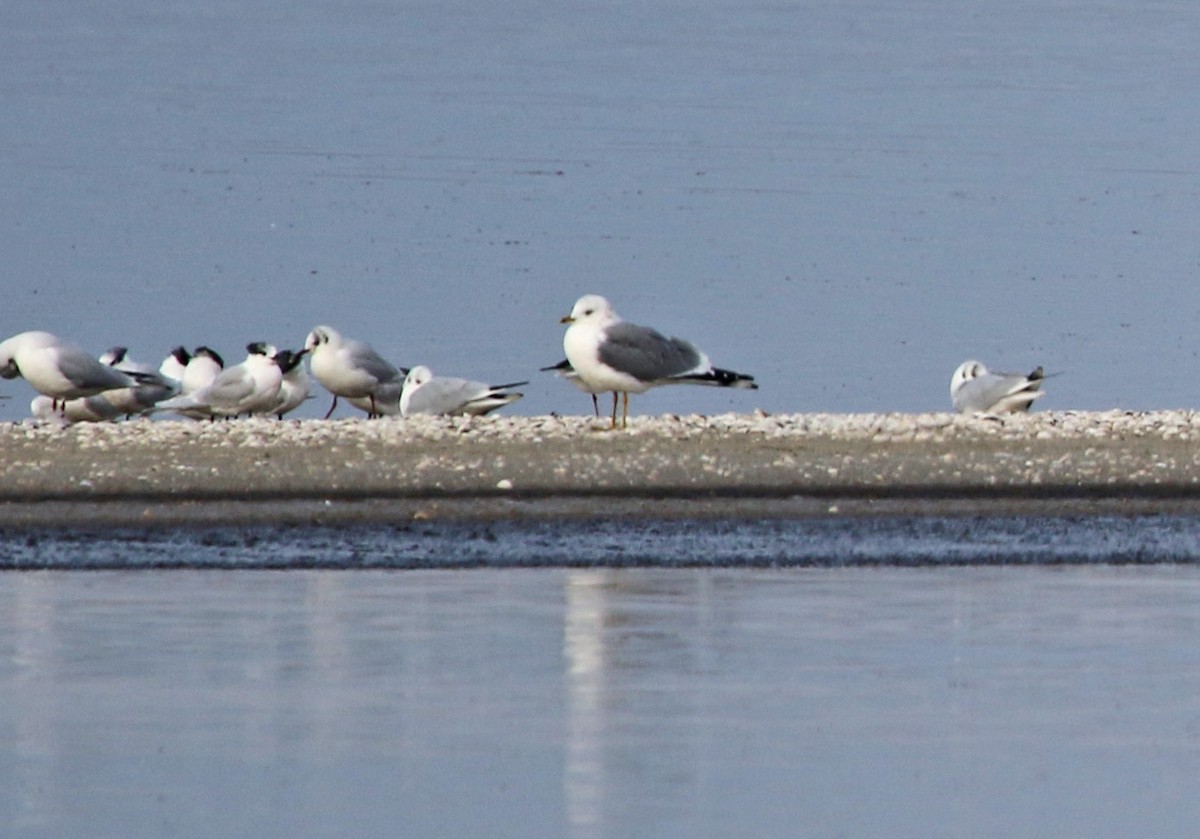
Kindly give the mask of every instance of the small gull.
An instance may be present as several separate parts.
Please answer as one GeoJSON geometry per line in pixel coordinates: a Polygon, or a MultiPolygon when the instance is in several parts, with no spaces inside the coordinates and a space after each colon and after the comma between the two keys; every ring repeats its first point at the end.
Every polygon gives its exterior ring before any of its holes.
{"type": "Polygon", "coordinates": [[[1040,388],[1045,376],[1041,365],[1027,375],[989,371],[985,365],[977,361],[969,360],[960,365],[952,375],[950,391],[955,411],[963,413],[1011,413],[1028,411],[1033,401],[1045,394],[1040,388]]]}
{"type": "Polygon", "coordinates": [[[589,392],[613,392],[612,427],[616,427],[617,394],[623,394],[622,427],[627,424],[629,393],[642,393],[653,387],[669,384],[692,384],[753,389],[757,387],[752,376],[714,367],[706,355],[691,343],[679,338],[669,338],[651,328],[623,321],[604,297],[591,294],[580,297],[569,314],[560,320],[569,325],[564,336],[564,349],[569,363],[589,392]]]}
{"type": "Polygon", "coordinates": [[[62,341],[51,333],[39,331],[29,331],[11,337],[0,343],[0,377],[11,379],[21,376],[39,393],[51,398],[53,408],[57,409],[67,400],[92,396],[110,390],[135,386],[147,378],[137,373],[125,373],[99,361],[80,347],[62,341]]]}
{"type": "Polygon", "coordinates": [[[361,407],[364,399],[369,418],[395,412],[383,407],[390,402],[398,402],[407,370],[395,367],[364,342],[346,338],[329,326],[317,326],[307,336],[304,347],[310,354],[310,364],[313,377],[333,395],[333,402],[324,419],[330,418],[336,408],[339,397],[344,397],[361,407]]]}
{"type": "Polygon", "coordinates": [[[434,376],[428,367],[419,364],[408,372],[400,400],[400,408],[403,416],[422,415],[470,415],[481,416],[520,399],[524,395],[507,389],[529,383],[525,381],[492,386],[479,382],[458,378],[434,376]]]}

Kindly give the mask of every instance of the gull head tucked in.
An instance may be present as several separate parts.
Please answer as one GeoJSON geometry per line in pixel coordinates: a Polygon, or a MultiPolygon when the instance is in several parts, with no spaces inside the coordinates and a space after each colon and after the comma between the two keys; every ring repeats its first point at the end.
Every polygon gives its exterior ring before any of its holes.
{"type": "Polygon", "coordinates": [[[1033,401],[1045,394],[1040,388],[1046,375],[1041,365],[1027,375],[991,371],[981,362],[969,360],[960,365],[951,376],[950,392],[954,409],[961,413],[1005,413],[1028,412],[1033,401]]]}
{"type": "Polygon", "coordinates": [[[507,390],[529,382],[518,382],[492,386],[481,382],[451,377],[436,377],[427,366],[419,365],[410,370],[406,376],[400,402],[401,414],[406,417],[420,414],[433,415],[470,415],[481,416],[522,398],[523,394],[507,390]]]}

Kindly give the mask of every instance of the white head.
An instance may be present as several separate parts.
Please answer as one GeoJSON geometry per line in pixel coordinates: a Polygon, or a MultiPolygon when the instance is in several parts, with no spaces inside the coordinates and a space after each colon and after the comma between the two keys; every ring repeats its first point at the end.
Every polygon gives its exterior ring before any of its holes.
{"type": "Polygon", "coordinates": [[[608,323],[619,319],[615,311],[607,299],[599,295],[589,294],[578,299],[574,305],[570,314],[561,319],[562,323],[572,324],[581,322],[608,323]]]}
{"type": "Polygon", "coordinates": [[[325,345],[330,345],[336,347],[342,343],[342,337],[337,331],[330,327],[321,325],[314,328],[308,335],[305,342],[304,349],[312,352],[325,345]]]}
{"type": "Polygon", "coordinates": [[[0,342],[0,377],[7,379],[12,379],[21,375],[16,357],[18,353],[24,350],[57,346],[61,343],[58,338],[51,333],[39,331],[31,331],[18,334],[0,342]]]}
{"type": "Polygon", "coordinates": [[[399,400],[399,406],[401,414],[407,416],[413,396],[421,386],[432,380],[433,374],[429,367],[419,365],[410,369],[405,378],[399,400]]]}
{"type": "Polygon", "coordinates": [[[419,365],[410,369],[404,381],[404,390],[411,390],[430,381],[434,377],[431,369],[423,365],[419,365]]]}
{"type": "Polygon", "coordinates": [[[964,362],[957,368],[952,376],[950,387],[952,399],[965,384],[988,373],[987,367],[979,361],[969,360],[964,362]]]}

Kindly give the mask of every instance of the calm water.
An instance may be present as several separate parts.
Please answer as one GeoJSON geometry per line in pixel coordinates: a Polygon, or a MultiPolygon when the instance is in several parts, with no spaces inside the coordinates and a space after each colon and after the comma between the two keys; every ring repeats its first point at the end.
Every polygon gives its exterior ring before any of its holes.
{"type": "MultiPolygon", "coordinates": [[[[757,374],[764,388],[755,394],[674,389],[634,400],[642,412],[921,410],[947,407],[949,373],[968,356],[1002,368],[1058,370],[1044,408],[1181,407],[1196,405],[1197,146],[1200,6],[1184,0],[1153,2],[742,2],[321,2],[9,0],[0,14],[0,249],[6,256],[1,333],[47,327],[96,350],[124,342],[138,359],[159,360],[172,345],[209,343],[236,359],[249,339],[295,346],[318,321],[369,340],[398,363],[497,381],[534,377],[518,412],[587,412],[588,399],[535,369],[561,358],[561,317],[583,291],[605,292],[626,316],[695,338],[720,363],[757,374]]],[[[6,382],[0,420],[24,417],[30,390],[6,382]]]]}
{"type": "Polygon", "coordinates": [[[924,521],[590,526],[257,531],[4,537],[0,549],[9,567],[87,567],[91,571],[10,570],[0,580],[0,823],[10,837],[157,837],[510,836],[514,837],[877,836],[1190,836],[1200,812],[1195,780],[1200,768],[1200,520],[1152,519],[924,521]],[[317,557],[360,570],[262,570],[317,557]],[[172,558],[175,570],[148,570],[172,558]]]}
{"type": "MultiPolygon", "coordinates": [[[[534,376],[519,413],[590,411],[587,398],[534,370],[561,358],[561,317],[582,292],[604,292],[627,317],[696,339],[718,362],[759,376],[756,394],[676,389],[635,400],[638,411],[907,411],[946,408],[949,372],[968,356],[1005,368],[1055,370],[1045,408],[1194,406],[1197,230],[1200,6],[1186,2],[740,2],[215,2],[8,0],[0,13],[0,249],[6,260],[0,334],[48,328],[97,351],[119,342],[152,361],[176,344],[212,344],[234,360],[249,339],[296,346],[317,322],[366,339],[398,363],[502,382],[534,376]]],[[[0,583],[0,825],[13,837],[638,836],[1190,836],[1199,816],[1198,523],[1187,519],[1025,520],[648,528],[276,531],[0,537],[0,583]]],[[[0,384],[0,421],[23,418],[31,391],[21,382],[0,384]]]]}

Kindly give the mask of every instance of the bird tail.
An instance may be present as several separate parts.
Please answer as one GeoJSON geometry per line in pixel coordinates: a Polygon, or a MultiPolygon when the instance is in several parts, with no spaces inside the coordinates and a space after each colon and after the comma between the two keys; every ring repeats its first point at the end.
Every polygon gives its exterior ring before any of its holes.
{"type": "Polygon", "coordinates": [[[723,387],[729,387],[747,389],[757,389],[758,387],[752,376],[720,368],[713,368],[703,373],[690,374],[678,377],[675,381],[723,387]]]}

